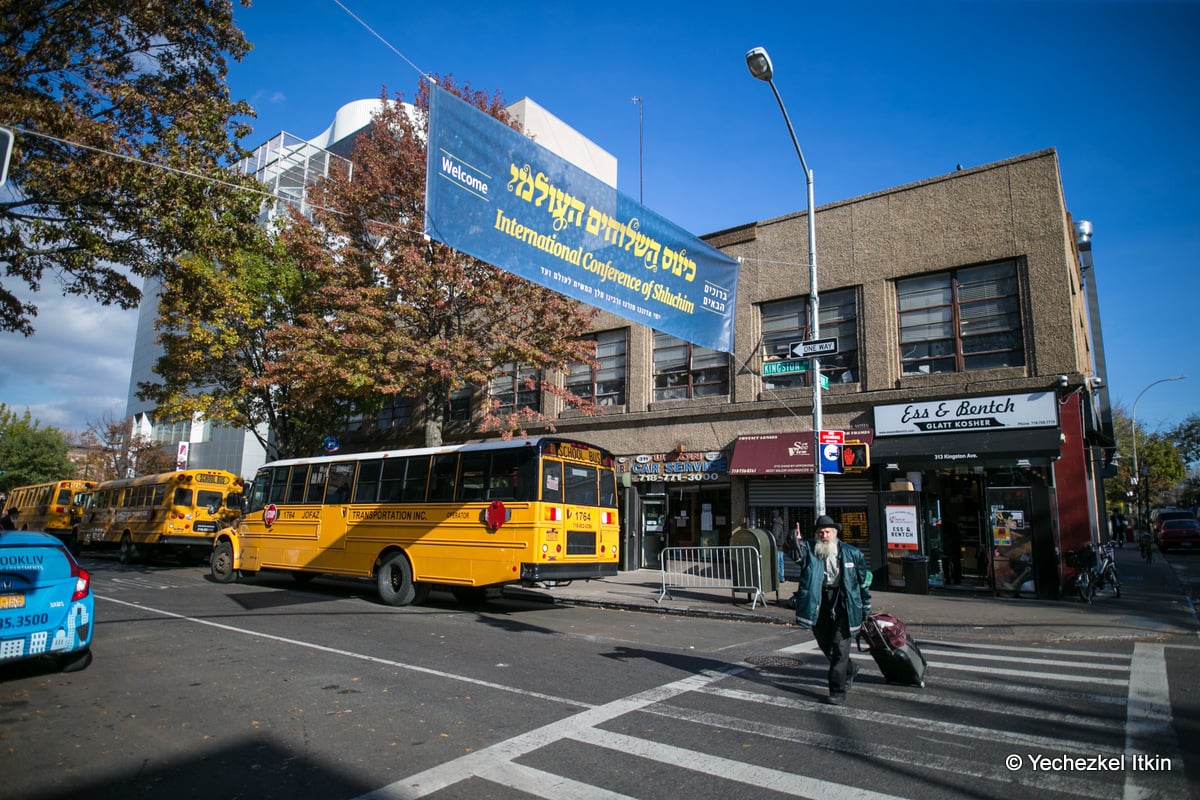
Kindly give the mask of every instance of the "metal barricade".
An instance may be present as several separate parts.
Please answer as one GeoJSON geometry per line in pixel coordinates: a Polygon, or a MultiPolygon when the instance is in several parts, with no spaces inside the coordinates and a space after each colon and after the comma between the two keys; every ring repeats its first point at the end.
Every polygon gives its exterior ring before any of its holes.
{"type": "Polygon", "coordinates": [[[662,549],[662,591],[657,603],[670,596],[670,589],[697,589],[730,588],[732,598],[738,590],[752,595],[751,610],[755,608],[759,599],[765,600],[762,583],[762,570],[759,549],[749,546],[730,547],[672,547],[662,549]]]}

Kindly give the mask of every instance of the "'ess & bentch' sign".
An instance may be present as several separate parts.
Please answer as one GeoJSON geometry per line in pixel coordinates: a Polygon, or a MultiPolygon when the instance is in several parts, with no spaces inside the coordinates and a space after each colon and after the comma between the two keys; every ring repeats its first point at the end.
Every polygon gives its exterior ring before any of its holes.
{"type": "Polygon", "coordinates": [[[880,406],[874,408],[875,437],[995,430],[1054,427],[1058,425],[1056,396],[1052,391],[1027,394],[958,398],[880,406]]]}

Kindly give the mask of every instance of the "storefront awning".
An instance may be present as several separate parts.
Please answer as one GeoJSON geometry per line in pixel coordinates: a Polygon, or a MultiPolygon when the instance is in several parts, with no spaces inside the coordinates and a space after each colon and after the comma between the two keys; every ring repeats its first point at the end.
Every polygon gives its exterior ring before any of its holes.
{"type": "Polygon", "coordinates": [[[729,475],[811,475],[815,472],[812,448],[813,434],[810,430],[792,433],[758,434],[740,436],[736,439],[729,469],[729,475]]]}
{"type": "Polygon", "coordinates": [[[885,467],[889,464],[895,464],[897,468],[962,465],[979,466],[1045,466],[1060,456],[1060,433],[1059,428],[1046,428],[995,430],[971,432],[876,438],[871,449],[871,466],[885,467]]]}

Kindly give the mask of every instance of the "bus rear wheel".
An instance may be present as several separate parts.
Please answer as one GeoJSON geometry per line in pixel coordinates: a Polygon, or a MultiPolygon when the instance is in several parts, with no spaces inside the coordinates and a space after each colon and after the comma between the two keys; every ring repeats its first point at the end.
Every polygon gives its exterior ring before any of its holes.
{"type": "Polygon", "coordinates": [[[395,552],[386,556],[377,571],[377,587],[380,598],[385,604],[395,606],[405,606],[411,604],[416,598],[416,588],[413,581],[411,568],[405,555],[401,552],[395,552]]]}
{"type": "Polygon", "coordinates": [[[122,537],[119,544],[119,555],[118,559],[120,564],[130,564],[134,563],[138,560],[139,556],[138,550],[132,541],[130,533],[126,532],[122,537]]]}
{"type": "Polygon", "coordinates": [[[237,577],[237,571],[233,568],[234,560],[233,548],[230,542],[222,541],[214,549],[210,561],[210,572],[213,580],[219,583],[232,583],[237,577]]]}

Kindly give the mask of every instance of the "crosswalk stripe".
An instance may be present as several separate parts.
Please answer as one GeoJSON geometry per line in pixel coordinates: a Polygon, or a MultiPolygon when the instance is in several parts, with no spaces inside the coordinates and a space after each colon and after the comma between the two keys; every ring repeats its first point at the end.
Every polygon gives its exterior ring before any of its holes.
{"type": "Polygon", "coordinates": [[[827,781],[799,774],[746,763],[596,728],[582,732],[573,732],[570,737],[581,742],[683,768],[785,795],[810,798],[817,797],[827,800],[893,800],[894,796],[865,789],[827,781]]]}
{"type": "Polygon", "coordinates": [[[1020,658],[1010,656],[994,655],[942,649],[922,646],[921,651],[929,659],[930,654],[969,658],[976,661],[1001,661],[1011,663],[1024,663],[1039,667],[1061,666],[1070,668],[1074,670],[1083,669],[1098,671],[1128,672],[1128,664],[1098,664],[1075,661],[1070,661],[1024,657],[1020,658]]]}

